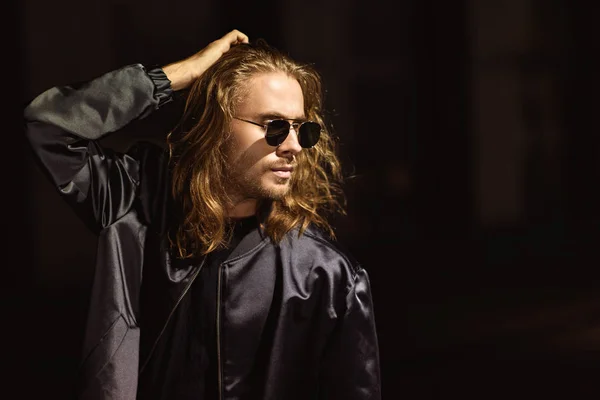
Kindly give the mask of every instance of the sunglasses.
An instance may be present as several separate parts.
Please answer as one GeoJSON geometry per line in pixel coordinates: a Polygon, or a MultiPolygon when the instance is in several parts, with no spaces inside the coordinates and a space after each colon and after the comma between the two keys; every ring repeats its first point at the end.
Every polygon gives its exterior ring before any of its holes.
{"type": "Polygon", "coordinates": [[[310,121],[300,122],[294,122],[290,123],[288,120],[280,119],[268,120],[265,125],[252,121],[235,117],[234,118],[263,128],[265,132],[265,138],[268,144],[276,147],[282,144],[288,135],[292,126],[297,134],[299,144],[303,148],[312,148],[319,140],[321,132],[321,125],[315,122],[310,121]]]}

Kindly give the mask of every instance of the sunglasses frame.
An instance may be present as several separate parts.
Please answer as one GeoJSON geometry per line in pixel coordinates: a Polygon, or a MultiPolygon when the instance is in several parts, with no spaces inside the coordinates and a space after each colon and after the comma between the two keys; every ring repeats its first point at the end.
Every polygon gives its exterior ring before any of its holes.
{"type": "MultiPolygon", "coordinates": [[[[297,136],[299,137],[301,127],[306,123],[313,123],[319,125],[320,129],[319,134],[322,130],[322,126],[318,123],[313,121],[307,121],[297,122],[293,120],[289,120],[282,118],[267,120],[265,124],[258,123],[250,120],[244,119],[237,117],[232,117],[235,119],[255,125],[263,128],[266,140],[268,144],[274,147],[277,147],[287,139],[291,129],[293,127],[295,131],[297,136]],[[286,121],[289,125],[287,132],[281,141],[279,145],[273,145],[269,144],[267,139],[267,133],[270,122],[271,123],[275,121],[286,121]]],[[[300,145],[304,148],[311,148],[319,142],[317,138],[317,142],[311,146],[307,147],[300,145]]]]}

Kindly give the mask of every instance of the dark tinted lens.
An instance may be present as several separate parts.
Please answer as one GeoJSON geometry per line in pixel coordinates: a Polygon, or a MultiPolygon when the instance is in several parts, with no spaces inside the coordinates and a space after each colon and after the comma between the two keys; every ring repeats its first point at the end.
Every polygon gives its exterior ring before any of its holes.
{"type": "Polygon", "coordinates": [[[285,120],[274,120],[268,123],[266,134],[266,140],[269,145],[274,146],[278,146],[284,142],[290,130],[290,123],[285,120]]]}
{"type": "Polygon", "coordinates": [[[299,144],[304,148],[309,148],[315,145],[319,140],[321,131],[321,127],[318,123],[314,122],[306,122],[301,125],[298,136],[299,144]]]}

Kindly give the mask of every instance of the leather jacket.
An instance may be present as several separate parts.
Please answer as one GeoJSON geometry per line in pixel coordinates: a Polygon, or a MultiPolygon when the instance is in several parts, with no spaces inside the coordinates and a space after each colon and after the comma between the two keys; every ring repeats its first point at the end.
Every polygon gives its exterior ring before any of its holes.
{"type": "MultiPolygon", "coordinates": [[[[62,196],[90,229],[98,234],[98,249],[82,354],[79,399],[112,399],[159,398],[160,375],[150,376],[145,370],[153,361],[153,352],[173,313],[186,297],[189,288],[202,266],[201,262],[182,260],[172,256],[164,239],[164,232],[171,213],[168,153],[157,145],[142,142],[121,153],[100,145],[101,138],[151,114],[173,99],[170,83],[162,69],[135,64],[112,71],[82,84],[53,87],[37,96],[24,110],[26,136],[40,166],[62,196]]],[[[217,321],[219,393],[220,399],[380,399],[379,352],[368,273],[315,228],[309,228],[301,235],[292,230],[280,243],[274,243],[258,228],[247,235],[219,267],[219,280],[217,321]]]]}

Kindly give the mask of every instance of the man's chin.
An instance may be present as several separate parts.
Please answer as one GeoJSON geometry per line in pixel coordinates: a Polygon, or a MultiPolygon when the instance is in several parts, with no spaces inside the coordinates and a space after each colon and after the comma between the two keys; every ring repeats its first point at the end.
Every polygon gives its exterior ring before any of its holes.
{"type": "Polygon", "coordinates": [[[273,183],[269,183],[268,185],[264,185],[261,189],[262,194],[265,198],[273,200],[278,200],[282,198],[289,193],[290,188],[289,179],[282,179],[277,182],[273,183]]]}

